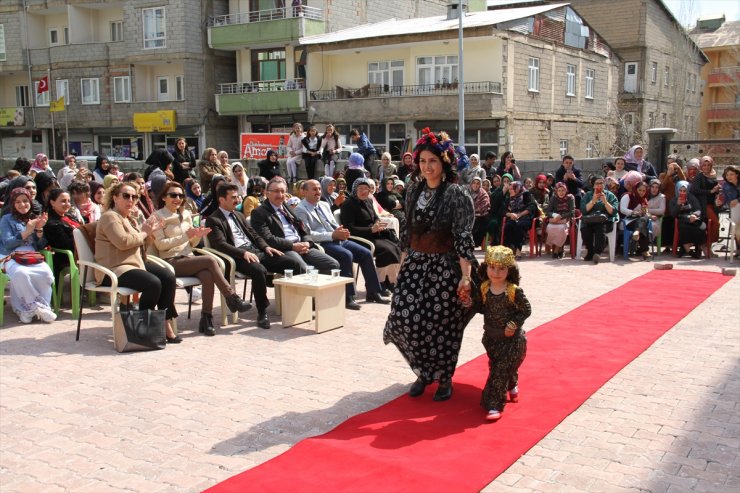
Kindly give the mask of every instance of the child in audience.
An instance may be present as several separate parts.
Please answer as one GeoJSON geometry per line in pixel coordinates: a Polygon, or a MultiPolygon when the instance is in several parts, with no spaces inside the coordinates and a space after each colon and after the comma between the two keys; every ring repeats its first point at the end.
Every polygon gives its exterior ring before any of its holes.
{"type": "Polygon", "coordinates": [[[518,402],[519,397],[518,382],[518,370],[526,355],[527,341],[522,327],[524,322],[531,314],[531,307],[523,291],[518,285],[520,281],[520,275],[513,251],[507,247],[498,245],[487,249],[484,263],[481,267],[480,277],[487,280],[481,283],[482,309],[484,317],[484,333],[482,341],[489,358],[489,374],[482,394],[481,405],[487,412],[486,421],[496,421],[500,419],[506,403],[507,391],[510,402],[518,402]]]}

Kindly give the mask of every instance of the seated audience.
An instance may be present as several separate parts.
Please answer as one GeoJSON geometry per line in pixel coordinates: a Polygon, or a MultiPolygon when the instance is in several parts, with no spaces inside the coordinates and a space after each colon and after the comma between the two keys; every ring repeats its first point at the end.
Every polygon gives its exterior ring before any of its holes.
{"type": "MultiPolygon", "coordinates": [[[[63,250],[75,251],[73,231],[85,223],[77,214],[77,210],[72,207],[70,194],[62,189],[58,188],[51,191],[49,198],[49,204],[47,208],[48,219],[43,228],[45,236],[50,247],[63,250]]],[[[58,284],[64,280],[60,278],[61,271],[69,267],[69,256],[63,253],[55,253],[53,258],[54,276],[58,284]]]]}
{"type": "Polygon", "coordinates": [[[101,215],[101,211],[100,206],[93,201],[90,196],[90,184],[82,181],[73,181],[70,185],[68,190],[73,201],[75,207],[81,216],[84,223],[86,224],[97,221],[101,215]]]}
{"type": "Polygon", "coordinates": [[[333,178],[328,176],[321,178],[320,182],[322,191],[321,200],[325,202],[329,205],[332,212],[338,209],[345,200],[346,198],[346,194],[337,192],[337,181],[333,178]]]}
{"type": "Polygon", "coordinates": [[[472,232],[475,245],[481,245],[484,239],[486,232],[486,228],[490,212],[490,198],[487,192],[482,189],[482,180],[478,175],[472,177],[469,188],[470,194],[473,200],[475,219],[472,232]]]}
{"type": "Polygon", "coordinates": [[[631,240],[637,243],[636,253],[643,256],[644,260],[649,260],[651,256],[649,249],[650,236],[649,231],[651,221],[648,206],[648,185],[642,180],[633,190],[631,193],[623,195],[620,200],[620,212],[624,219],[625,228],[633,232],[631,240]]]}
{"type": "Polygon", "coordinates": [[[652,234],[653,238],[657,238],[661,237],[662,231],[663,216],[665,215],[667,206],[665,196],[660,192],[661,182],[657,179],[652,179],[649,185],[648,204],[648,209],[652,223],[652,234]]]}
{"type": "Polygon", "coordinates": [[[722,185],[722,191],[724,204],[729,208],[731,221],[735,226],[736,257],[740,256],[740,169],[731,165],[726,167],[723,173],[724,182],[722,185]]]}
{"type": "Polygon", "coordinates": [[[611,192],[604,189],[604,179],[600,177],[595,178],[592,191],[587,192],[583,199],[580,209],[583,215],[581,222],[581,231],[582,239],[587,251],[584,261],[592,261],[598,264],[606,242],[606,233],[613,231],[614,221],[618,216],[619,203],[617,197],[611,192]]]}
{"type": "Polygon", "coordinates": [[[679,257],[685,254],[690,254],[694,258],[701,258],[702,248],[706,240],[706,226],[702,221],[702,210],[700,201],[689,191],[691,185],[686,181],[679,181],[676,185],[676,192],[674,198],[669,202],[668,207],[671,217],[678,218],[678,243],[680,246],[677,253],[679,257]],[[694,248],[692,252],[692,245],[694,248]]]}
{"type": "Polygon", "coordinates": [[[553,259],[558,259],[563,257],[564,245],[567,239],[571,222],[575,216],[575,200],[573,196],[568,193],[567,187],[562,181],[555,184],[554,193],[547,206],[545,213],[548,220],[546,230],[546,245],[551,246],[552,256],[553,259]]]}
{"type": "Polygon", "coordinates": [[[530,192],[524,190],[522,183],[517,181],[513,181],[510,186],[508,199],[504,202],[506,222],[504,227],[502,244],[512,249],[517,260],[521,259],[521,252],[524,241],[529,237],[529,231],[532,225],[532,221],[539,217],[539,211],[536,203],[530,192]]]}

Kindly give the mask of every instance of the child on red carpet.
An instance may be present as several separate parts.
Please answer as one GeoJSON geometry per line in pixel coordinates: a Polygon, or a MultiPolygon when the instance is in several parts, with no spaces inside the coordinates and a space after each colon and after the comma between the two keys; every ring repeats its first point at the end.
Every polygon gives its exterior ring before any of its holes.
{"type": "Polygon", "coordinates": [[[484,264],[480,268],[480,278],[487,279],[481,283],[482,305],[482,312],[484,316],[484,333],[482,341],[489,358],[489,373],[485,387],[482,393],[481,406],[488,411],[486,421],[496,421],[500,418],[506,404],[507,391],[511,402],[518,402],[518,370],[526,355],[527,341],[522,327],[524,322],[531,314],[531,307],[523,291],[519,286],[520,276],[513,251],[509,248],[501,246],[487,248],[484,264]]]}

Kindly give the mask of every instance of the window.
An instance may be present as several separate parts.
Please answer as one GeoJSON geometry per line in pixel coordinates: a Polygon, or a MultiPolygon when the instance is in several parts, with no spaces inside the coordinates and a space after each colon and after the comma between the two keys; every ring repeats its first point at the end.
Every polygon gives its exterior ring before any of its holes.
{"type": "Polygon", "coordinates": [[[595,69],[585,69],[585,99],[594,99],[594,89],[595,69]]]}
{"type": "Polygon", "coordinates": [[[252,50],[252,80],[259,81],[284,80],[286,77],[286,53],[284,48],[278,49],[252,50]]]}
{"type": "Polygon", "coordinates": [[[379,84],[385,90],[391,87],[403,86],[404,76],[404,63],[402,59],[399,61],[392,61],[374,62],[368,63],[368,84],[379,84]]]}
{"type": "Polygon", "coordinates": [[[666,66],[664,69],[664,85],[665,87],[669,87],[670,77],[670,67],[666,66]]]}
{"type": "Polygon", "coordinates": [[[539,58],[530,57],[528,63],[528,91],[533,92],[539,92],[539,58]]]}
{"type": "Polygon", "coordinates": [[[157,101],[169,101],[169,77],[157,77],[157,101]]]}
{"type": "Polygon", "coordinates": [[[184,94],[184,77],[183,75],[179,75],[175,77],[176,87],[176,100],[181,101],[185,99],[184,94]]]}
{"type": "Polygon", "coordinates": [[[110,24],[110,42],[118,42],[123,41],[123,21],[112,21],[110,24]]]}
{"type": "Polygon", "coordinates": [[[70,101],[69,94],[69,81],[65,79],[58,79],[55,81],[56,89],[56,98],[64,97],[65,106],[68,106],[70,101]]]}
{"type": "Polygon", "coordinates": [[[417,67],[417,85],[437,85],[453,83],[459,81],[458,72],[458,56],[426,56],[424,57],[417,57],[416,61],[417,67]]]}
{"type": "Polygon", "coordinates": [[[162,48],[166,46],[165,7],[155,7],[142,9],[143,38],[145,49],[158,48],[162,48]]]}
{"type": "Polygon", "coordinates": [[[0,61],[6,61],[6,49],[5,44],[4,29],[4,25],[0,23],[0,61]]]}
{"type": "Polygon", "coordinates": [[[99,87],[99,78],[81,78],[81,99],[83,105],[100,104],[99,87]]]}
{"type": "Polygon", "coordinates": [[[27,85],[15,86],[16,102],[16,107],[30,107],[29,88],[27,85]]]}
{"type": "Polygon", "coordinates": [[[38,92],[40,81],[34,81],[35,106],[50,106],[50,91],[48,90],[40,94],[38,92]]]}
{"type": "Polygon", "coordinates": [[[63,30],[63,36],[64,44],[67,45],[69,44],[69,29],[68,27],[64,27],[63,30]]]}
{"type": "Polygon", "coordinates": [[[568,141],[566,140],[560,140],[559,144],[560,150],[559,148],[561,158],[568,154],[568,141]]]}
{"type": "Polygon", "coordinates": [[[490,127],[478,129],[474,128],[466,127],[465,132],[465,147],[469,155],[475,153],[482,157],[488,152],[491,151],[498,154],[499,130],[496,122],[492,121],[490,127]]]}
{"type": "Polygon", "coordinates": [[[588,158],[590,158],[594,157],[595,147],[594,142],[592,141],[587,141],[586,148],[587,159],[588,158]]]}
{"type": "Polygon", "coordinates": [[[667,117],[667,113],[662,113],[662,125],[665,129],[667,126],[668,122],[667,117]]]}
{"type": "Polygon", "coordinates": [[[131,102],[131,96],[130,77],[128,76],[113,77],[114,95],[114,103],[126,103],[131,102]]]}
{"type": "Polygon", "coordinates": [[[649,112],[649,124],[650,128],[653,128],[655,125],[655,116],[654,112],[649,112]]]}
{"type": "Polygon", "coordinates": [[[568,64],[566,70],[566,96],[575,96],[576,84],[576,66],[568,64]]]}
{"type": "Polygon", "coordinates": [[[690,74],[691,86],[691,92],[694,93],[696,92],[697,82],[697,74],[690,74]]]}
{"type": "Polygon", "coordinates": [[[651,82],[652,84],[656,84],[657,80],[658,66],[657,62],[652,62],[651,65],[651,82]]]}
{"type": "Polygon", "coordinates": [[[49,29],[49,45],[51,46],[55,46],[59,45],[59,33],[57,28],[53,28],[49,29]]]}

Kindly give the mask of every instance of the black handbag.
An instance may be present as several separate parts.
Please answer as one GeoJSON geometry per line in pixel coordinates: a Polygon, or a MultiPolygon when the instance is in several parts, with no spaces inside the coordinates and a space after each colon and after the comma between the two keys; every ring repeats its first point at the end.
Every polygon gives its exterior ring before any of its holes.
{"type": "Polygon", "coordinates": [[[114,339],[115,347],[118,352],[126,352],[163,349],[166,347],[166,310],[126,310],[117,312],[114,322],[114,339]]]}
{"type": "Polygon", "coordinates": [[[581,218],[582,224],[602,224],[608,221],[609,218],[604,214],[600,213],[591,214],[585,215],[581,218]]]}

